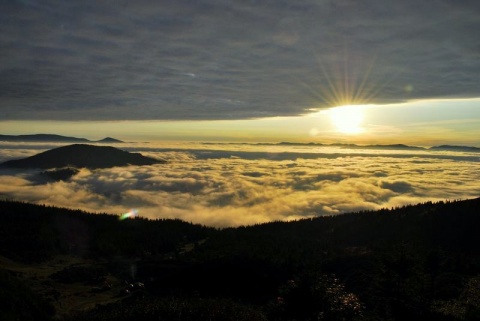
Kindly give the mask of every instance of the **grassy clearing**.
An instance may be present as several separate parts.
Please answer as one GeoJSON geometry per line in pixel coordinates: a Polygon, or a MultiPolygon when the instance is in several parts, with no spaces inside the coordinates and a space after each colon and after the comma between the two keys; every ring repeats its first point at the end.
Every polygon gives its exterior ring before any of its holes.
{"type": "Polygon", "coordinates": [[[105,279],[112,287],[107,290],[100,290],[104,282],[86,279],[67,283],[64,281],[56,279],[52,276],[62,271],[82,268],[87,269],[105,266],[105,262],[87,260],[76,257],[64,256],[60,256],[46,262],[40,263],[26,264],[14,261],[0,256],[0,268],[9,272],[25,283],[34,292],[41,296],[54,306],[57,316],[62,317],[70,314],[74,311],[78,311],[91,309],[100,304],[106,304],[118,301],[121,298],[119,294],[124,287],[123,281],[110,274],[105,274],[105,279]]]}

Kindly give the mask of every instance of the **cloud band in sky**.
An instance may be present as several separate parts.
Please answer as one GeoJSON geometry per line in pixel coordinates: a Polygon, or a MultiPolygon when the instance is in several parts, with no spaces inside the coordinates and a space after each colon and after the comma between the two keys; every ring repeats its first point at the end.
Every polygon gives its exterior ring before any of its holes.
{"type": "Polygon", "coordinates": [[[253,1],[206,0],[190,1],[91,1],[22,0],[1,2],[0,10],[0,119],[5,120],[43,119],[49,120],[202,119],[238,119],[305,114],[311,109],[353,102],[392,103],[413,99],[448,97],[478,97],[480,78],[479,1],[418,0],[354,1],[349,0],[253,1]]]}

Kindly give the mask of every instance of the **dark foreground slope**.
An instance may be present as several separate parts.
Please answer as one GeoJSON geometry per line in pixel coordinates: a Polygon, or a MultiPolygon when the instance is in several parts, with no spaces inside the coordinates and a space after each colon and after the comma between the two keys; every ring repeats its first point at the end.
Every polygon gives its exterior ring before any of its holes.
{"type": "Polygon", "coordinates": [[[84,212],[17,202],[0,201],[0,293],[0,320],[63,320],[64,316],[76,311],[92,308],[101,303],[114,302],[124,298],[119,296],[120,290],[125,287],[124,280],[135,281],[135,265],[138,259],[145,256],[155,256],[166,257],[170,256],[187,244],[193,244],[207,238],[213,229],[176,220],[162,220],[150,221],[139,218],[122,221],[116,215],[98,214],[89,214],[84,212]],[[107,280],[111,285],[107,292],[101,291],[107,280]]]}
{"type": "MultiPolygon", "coordinates": [[[[40,261],[54,259],[60,255],[90,260],[89,265],[76,263],[48,273],[40,281],[58,290],[57,297],[47,296],[48,291],[37,291],[40,298],[49,299],[59,315],[63,311],[67,320],[274,320],[480,320],[480,314],[480,199],[454,202],[428,203],[388,210],[349,214],[290,222],[275,222],[253,226],[217,230],[177,221],[150,221],[142,219],[119,221],[115,216],[86,214],[81,212],[5,201],[0,203],[2,222],[0,234],[0,255],[33,267],[40,261]],[[82,286],[100,275],[107,275],[112,288],[103,289],[102,296],[94,291],[85,293],[82,286]],[[91,300],[87,308],[79,308],[70,301],[73,292],[78,294],[75,300],[91,300]],[[130,294],[121,289],[125,281],[143,283],[145,287],[133,286],[130,294]],[[63,310],[68,301],[73,309],[63,310]]],[[[28,285],[35,282],[18,276],[28,285]]]]}
{"type": "Polygon", "coordinates": [[[159,160],[144,156],[138,153],[131,153],[113,147],[105,146],[98,146],[83,144],[75,144],[73,145],[65,146],[46,151],[27,158],[16,160],[11,160],[0,164],[0,167],[19,168],[39,168],[43,169],[69,167],[83,168],[84,167],[93,169],[98,168],[107,168],[116,166],[139,165],[150,165],[158,163],[164,163],[165,161],[159,160]]]}

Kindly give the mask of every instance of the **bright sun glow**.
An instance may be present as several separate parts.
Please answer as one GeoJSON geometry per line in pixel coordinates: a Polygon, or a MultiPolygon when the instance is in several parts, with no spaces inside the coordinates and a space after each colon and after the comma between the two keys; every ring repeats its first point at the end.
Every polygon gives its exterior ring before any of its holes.
{"type": "Polygon", "coordinates": [[[361,106],[350,105],[348,106],[344,106],[333,108],[329,110],[329,114],[332,122],[338,132],[346,134],[358,134],[364,131],[361,125],[364,117],[363,110],[361,106]]]}

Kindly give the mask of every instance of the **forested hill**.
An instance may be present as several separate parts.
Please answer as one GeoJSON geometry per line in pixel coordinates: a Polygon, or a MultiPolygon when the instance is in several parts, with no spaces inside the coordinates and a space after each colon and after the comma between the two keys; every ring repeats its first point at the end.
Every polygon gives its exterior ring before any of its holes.
{"type": "MultiPolygon", "coordinates": [[[[197,320],[273,320],[277,321],[318,320],[480,320],[480,199],[450,202],[427,203],[393,209],[355,213],[289,222],[274,222],[239,228],[215,229],[176,220],[149,220],[138,218],[120,221],[116,215],[96,214],[8,201],[0,201],[0,256],[33,265],[39,261],[52,259],[60,254],[108,263],[97,264],[116,281],[130,277],[145,284],[140,296],[119,297],[117,292],[112,292],[108,304],[91,294],[97,306],[69,315],[67,320],[197,320]],[[132,261],[135,265],[135,276],[131,275],[132,261]]],[[[47,282],[88,282],[86,278],[72,266],[50,276],[47,282]]],[[[60,292],[52,303],[56,309],[64,308],[70,294],[60,292]]]]}
{"type": "Polygon", "coordinates": [[[10,160],[0,164],[0,167],[9,168],[40,168],[45,169],[69,167],[81,168],[84,167],[93,169],[100,168],[108,168],[117,166],[140,165],[151,165],[165,162],[166,161],[144,156],[139,153],[132,153],[109,146],[99,146],[84,144],[74,144],[56,148],[22,159],[10,160]]]}
{"type": "Polygon", "coordinates": [[[172,252],[181,244],[198,241],[208,236],[214,229],[192,224],[176,219],[149,220],[142,218],[138,218],[121,221],[118,215],[106,214],[93,214],[82,211],[13,201],[3,200],[0,204],[0,215],[2,222],[0,226],[0,255],[22,261],[42,261],[61,254],[95,258],[107,258],[119,255],[130,257],[142,256],[146,253],[155,254],[172,252]]]}

